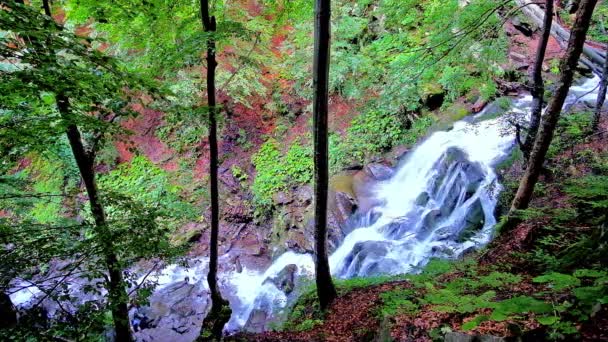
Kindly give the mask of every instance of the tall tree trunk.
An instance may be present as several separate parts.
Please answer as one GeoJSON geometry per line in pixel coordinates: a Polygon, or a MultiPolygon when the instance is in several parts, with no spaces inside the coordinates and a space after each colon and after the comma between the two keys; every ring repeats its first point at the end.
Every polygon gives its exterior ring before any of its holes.
{"type": "Polygon", "coordinates": [[[4,329],[14,327],[17,323],[17,314],[14,306],[11,300],[9,295],[4,292],[0,292],[0,329],[4,329]]]}
{"type": "MultiPolygon", "coordinates": [[[[121,342],[126,341],[133,341],[129,324],[128,309],[128,296],[122,274],[122,270],[113,246],[112,238],[107,223],[104,209],[100,200],[95,178],[94,163],[94,157],[85,150],[80,133],[76,125],[70,123],[67,128],[67,137],[86,189],[91,209],[91,213],[94,219],[97,231],[100,236],[100,242],[104,256],[104,260],[109,273],[108,282],[108,296],[116,333],[116,340],[121,342]]],[[[57,95],[57,107],[62,117],[69,122],[71,116],[69,100],[66,96],[57,95]]]]}
{"type": "Polygon", "coordinates": [[[567,50],[561,65],[561,74],[557,89],[553,98],[549,104],[543,121],[533,147],[525,174],[522,178],[516,195],[512,203],[509,216],[513,217],[516,211],[528,208],[533,192],[535,185],[537,181],[548,149],[552,140],[554,132],[556,126],[564,103],[573,80],[574,74],[580,55],[581,55],[594,8],[598,0],[582,0],[578,9],[576,19],[572,29],[570,38],[567,50]]]}
{"type": "Polygon", "coordinates": [[[597,99],[592,127],[593,132],[597,132],[599,128],[599,125],[601,117],[602,110],[604,103],[607,91],[608,81],[608,57],[604,59],[603,71],[601,77],[600,86],[597,99]]]}
{"type": "Polygon", "coordinates": [[[328,90],[330,43],[330,0],[316,0],[315,9],[314,63],[313,68],[314,105],[313,109],[314,127],[314,160],[315,182],[315,239],[316,261],[315,265],[317,292],[321,309],[326,310],[337,295],[330,273],[327,251],[327,208],[328,186],[328,90]]]}
{"type": "Polygon", "coordinates": [[[43,0],[43,6],[44,12],[47,16],[52,17],[51,9],[50,4],[50,0],[43,0]]]}
{"type": "Polygon", "coordinates": [[[580,6],[581,0],[569,0],[567,5],[568,5],[569,8],[568,9],[571,14],[576,12],[580,6]]]}
{"type": "Polygon", "coordinates": [[[210,150],[210,166],[211,218],[209,269],[207,279],[211,293],[212,307],[210,312],[205,319],[201,334],[202,339],[217,340],[221,339],[223,327],[230,318],[231,311],[228,302],[222,298],[218,285],[217,278],[218,248],[219,222],[219,203],[218,180],[218,154],[215,87],[215,74],[217,63],[215,58],[216,46],[214,34],[216,30],[216,21],[214,16],[210,16],[208,0],[200,0],[200,8],[203,27],[204,31],[208,33],[206,58],[207,66],[207,78],[208,116],[209,133],[208,137],[210,150]]]}
{"type": "Polygon", "coordinates": [[[542,35],[538,46],[533,73],[532,78],[532,87],[531,92],[533,99],[531,113],[531,117],[528,131],[522,150],[526,163],[529,158],[531,150],[535,140],[541,120],[543,102],[544,98],[544,84],[542,76],[542,68],[548,43],[551,33],[551,29],[553,14],[553,0],[547,0],[546,4],[542,35]]]}

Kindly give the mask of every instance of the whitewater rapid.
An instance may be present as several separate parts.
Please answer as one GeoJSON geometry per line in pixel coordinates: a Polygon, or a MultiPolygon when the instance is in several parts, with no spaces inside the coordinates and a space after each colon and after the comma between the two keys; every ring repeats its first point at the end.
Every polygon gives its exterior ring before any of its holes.
{"type": "MultiPolygon", "coordinates": [[[[456,122],[450,130],[435,132],[416,146],[398,166],[394,176],[378,185],[372,190],[381,204],[372,209],[363,222],[369,224],[355,229],[345,237],[342,243],[331,255],[329,259],[332,274],[336,277],[345,278],[383,274],[401,274],[416,271],[432,257],[456,257],[468,249],[481,247],[490,241],[496,221],[494,212],[501,187],[494,169],[495,165],[510,154],[515,144],[515,132],[501,115],[486,119],[490,105],[480,113],[456,122]],[[422,193],[428,192],[437,182],[437,165],[451,148],[463,151],[467,162],[480,168],[483,174],[482,180],[474,193],[458,197],[457,206],[439,224],[439,228],[423,234],[419,232],[421,218],[445,200],[445,193],[433,198],[422,208],[416,203],[422,193]],[[481,203],[484,219],[482,228],[464,242],[457,242],[438,236],[442,228],[452,225],[458,226],[473,203],[481,203]],[[367,255],[357,261],[353,250],[371,241],[385,244],[382,259],[378,261],[374,255],[367,255]],[[397,233],[389,226],[404,219],[406,227],[397,233]],[[436,253],[445,246],[450,253],[436,253]],[[416,219],[411,215],[421,215],[416,219]]],[[[226,275],[229,283],[236,288],[238,302],[226,330],[235,331],[243,327],[252,311],[257,308],[268,310],[281,310],[288,302],[285,294],[273,284],[264,280],[277,276],[286,266],[294,264],[298,266],[298,274],[314,279],[314,260],[311,254],[299,254],[289,251],[277,258],[266,272],[245,270],[241,273],[233,273],[226,275]]],[[[592,107],[597,97],[598,75],[572,87],[563,108],[568,108],[574,104],[583,102],[592,107]]],[[[529,94],[512,100],[510,108],[502,110],[512,117],[529,118],[532,98],[529,94]]],[[[453,182],[440,188],[445,191],[453,182]]]]}
{"type": "MultiPolygon", "coordinates": [[[[494,212],[501,187],[494,169],[497,163],[510,154],[514,146],[514,133],[501,115],[492,116],[488,111],[494,105],[490,105],[483,112],[454,123],[451,129],[434,133],[421,142],[400,162],[391,178],[375,185],[372,190],[378,204],[367,213],[358,213],[359,219],[351,223],[353,229],[329,258],[332,274],[339,278],[417,272],[431,257],[454,258],[473,248],[478,248],[490,241],[496,221],[494,212]]],[[[299,284],[314,279],[314,261],[312,255],[288,251],[275,259],[271,266],[264,271],[243,268],[242,272],[232,271],[220,275],[220,284],[223,292],[228,292],[233,313],[224,330],[231,332],[245,328],[254,310],[267,312],[269,317],[278,315],[297,295],[297,291],[287,294],[278,288],[275,282],[268,280],[278,277],[285,268],[291,265],[297,266],[295,276],[299,284]]],[[[206,280],[207,259],[197,258],[189,260],[189,266],[170,265],[140,278],[138,282],[151,281],[157,284],[156,291],[161,291],[184,282],[205,293],[208,288],[206,280]]],[[[593,105],[597,98],[598,76],[586,80],[571,88],[565,107],[581,102],[593,105]]],[[[16,306],[24,306],[41,294],[37,286],[30,286],[10,294],[11,299],[16,306]]],[[[528,117],[532,98],[528,95],[513,100],[508,115],[528,117]]],[[[14,287],[28,285],[16,279],[14,287]]],[[[219,262],[230,262],[225,254],[219,262]]]]}

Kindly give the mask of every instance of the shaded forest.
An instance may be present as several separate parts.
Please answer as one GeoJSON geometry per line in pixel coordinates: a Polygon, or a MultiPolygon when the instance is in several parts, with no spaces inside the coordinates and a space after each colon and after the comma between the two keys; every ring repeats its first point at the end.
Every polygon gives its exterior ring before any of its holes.
{"type": "Polygon", "coordinates": [[[608,82],[608,2],[600,0],[309,0],[223,0],[177,1],[1,0],[0,13],[0,340],[14,341],[608,341],[608,123],[605,100],[608,82]]]}

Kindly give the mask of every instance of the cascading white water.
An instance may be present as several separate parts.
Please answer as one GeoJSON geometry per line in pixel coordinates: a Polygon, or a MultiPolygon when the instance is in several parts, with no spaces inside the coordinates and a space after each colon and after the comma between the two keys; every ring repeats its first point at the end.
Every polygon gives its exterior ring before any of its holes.
{"type": "MultiPolygon", "coordinates": [[[[484,111],[474,117],[456,122],[451,130],[434,133],[416,147],[398,167],[393,177],[377,186],[373,191],[381,204],[373,208],[333,253],[330,257],[330,267],[334,276],[344,278],[382,274],[398,274],[410,272],[423,265],[432,257],[455,257],[471,247],[479,247],[490,241],[495,220],[494,211],[500,189],[494,169],[495,164],[509,154],[514,144],[514,134],[500,118],[477,121],[485,115],[484,111]],[[463,239],[459,234],[466,228],[476,227],[471,234],[463,239]]],[[[288,252],[276,260],[266,272],[247,271],[242,274],[234,273],[227,275],[228,282],[236,289],[239,311],[233,306],[233,316],[226,328],[230,332],[243,327],[252,311],[256,309],[268,310],[271,303],[275,309],[286,305],[286,295],[273,284],[264,280],[277,276],[284,267],[294,263],[302,273],[314,277],[314,265],[311,255],[288,252]]],[[[565,107],[581,102],[595,103],[599,78],[595,76],[571,88],[565,107]]],[[[532,98],[527,95],[513,101],[510,111],[525,116],[529,115],[532,98]]]]}
{"type": "MultiPolygon", "coordinates": [[[[514,143],[513,134],[505,130],[505,124],[498,118],[476,122],[476,118],[483,117],[484,112],[456,123],[451,130],[434,133],[409,153],[406,159],[401,162],[392,178],[376,185],[373,190],[379,204],[366,213],[361,213],[352,230],[329,258],[333,276],[344,278],[382,274],[397,274],[415,271],[432,257],[455,257],[472,247],[477,247],[489,242],[496,221],[493,214],[500,188],[493,167],[495,163],[508,154],[514,143]]],[[[229,294],[233,314],[226,328],[227,332],[238,330],[249,324],[253,313],[267,312],[269,317],[286,306],[298,292],[285,291],[276,281],[289,266],[295,265],[292,276],[302,279],[314,279],[314,263],[311,255],[291,252],[280,255],[265,272],[245,269],[241,272],[233,271],[219,275],[222,291],[229,294]]],[[[146,278],[158,284],[155,294],[159,295],[160,308],[149,308],[159,316],[166,315],[165,300],[176,296],[177,291],[188,290],[192,303],[177,303],[176,308],[180,311],[190,304],[193,314],[186,310],[183,317],[168,320],[163,329],[178,331],[190,316],[205,314],[196,310],[206,307],[206,260],[192,259],[188,268],[176,265],[170,265],[146,278]]],[[[593,105],[596,99],[599,80],[597,76],[571,88],[565,107],[581,101],[593,105]]],[[[10,294],[11,300],[18,306],[25,307],[41,293],[39,288],[32,286],[10,294]]],[[[526,115],[529,111],[531,96],[524,96],[513,102],[511,111],[526,115]]],[[[14,287],[19,288],[27,284],[15,280],[14,287]]],[[[200,322],[190,322],[194,330],[200,322]]],[[[225,255],[219,262],[228,262],[225,255]]]]}

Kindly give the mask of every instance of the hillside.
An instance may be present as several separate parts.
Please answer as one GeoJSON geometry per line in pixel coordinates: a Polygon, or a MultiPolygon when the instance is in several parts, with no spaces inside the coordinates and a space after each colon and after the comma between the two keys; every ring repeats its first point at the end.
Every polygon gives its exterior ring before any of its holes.
{"type": "Polygon", "coordinates": [[[0,154],[0,313],[0,337],[10,340],[129,341],[256,340],[263,341],[345,341],[608,340],[606,251],[607,141],[608,124],[600,98],[605,98],[607,1],[554,1],[553,30],[545,35],[542,25],[546,1],[428,0],[205,1],[8,1],[0,4],[0,154]],[[331,39],[318,33],[324,23],[331,27],[331,39]],[[331,17],[321,15],[323,7],[331,4],[331,17]],[[533,130],[535,107],[538,111],[538,128],[533,130]]]}

